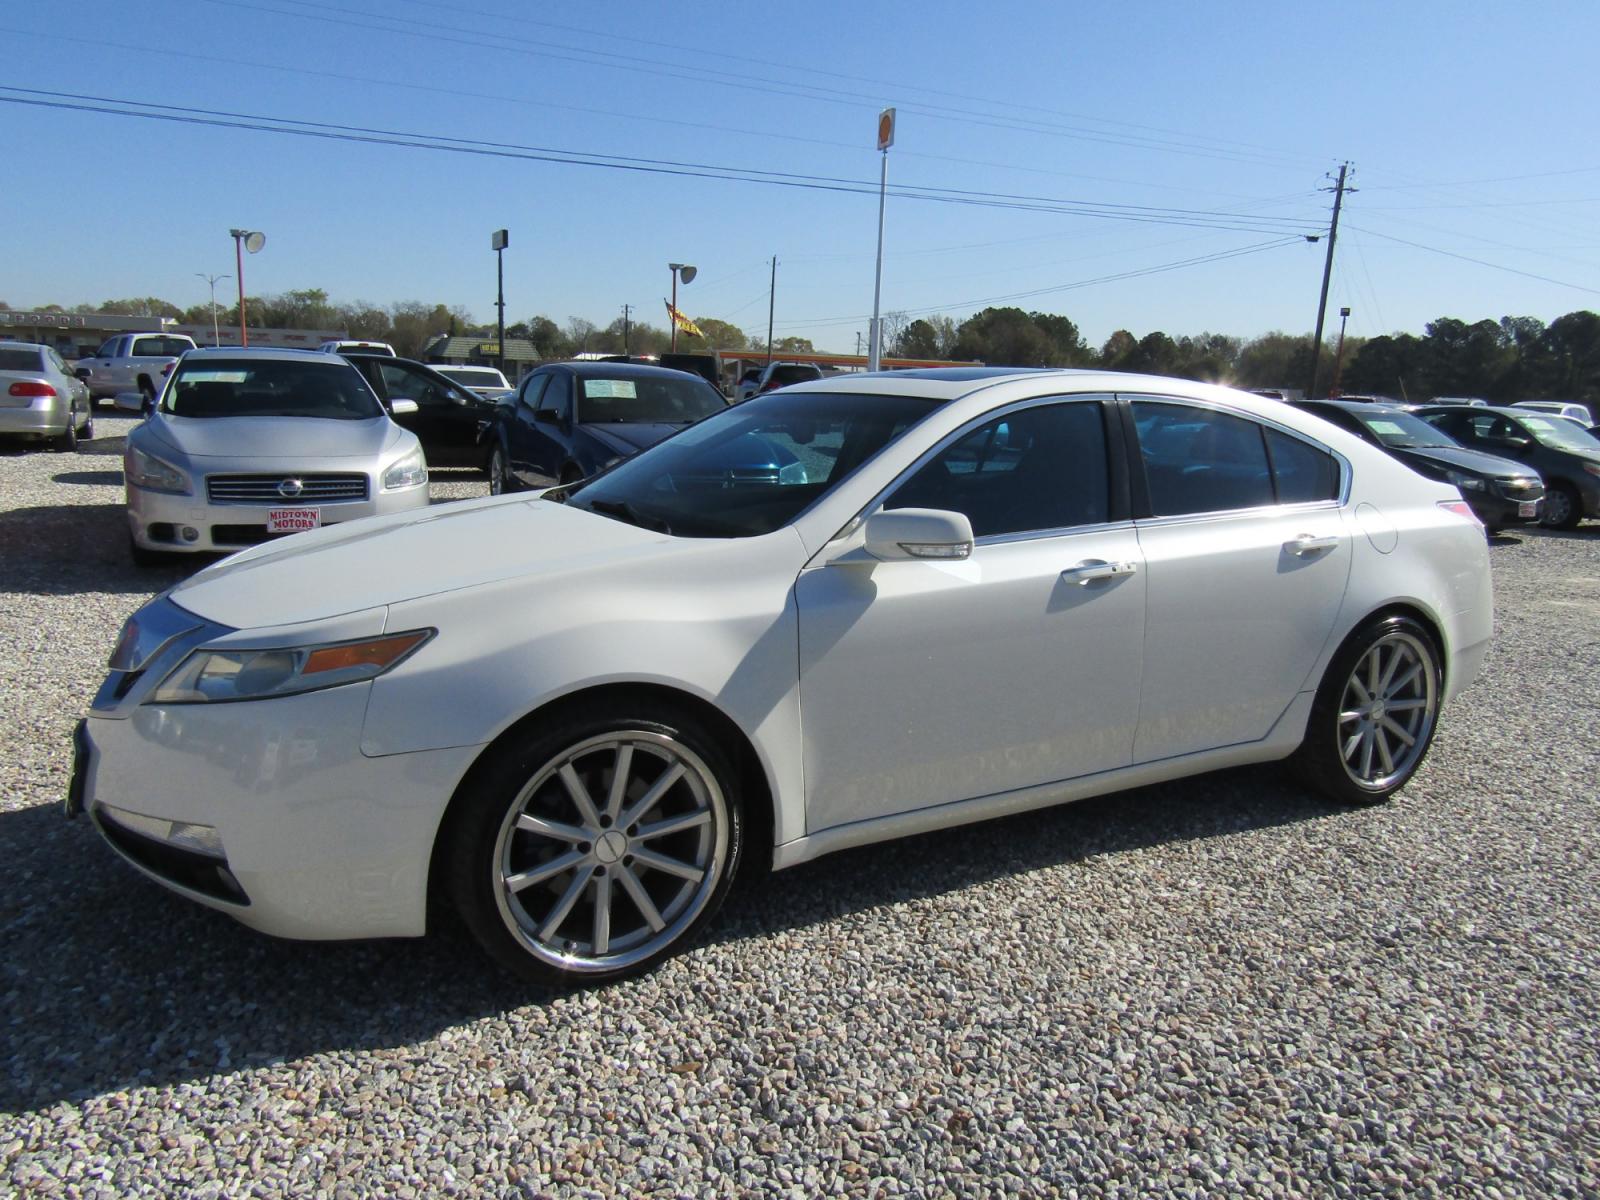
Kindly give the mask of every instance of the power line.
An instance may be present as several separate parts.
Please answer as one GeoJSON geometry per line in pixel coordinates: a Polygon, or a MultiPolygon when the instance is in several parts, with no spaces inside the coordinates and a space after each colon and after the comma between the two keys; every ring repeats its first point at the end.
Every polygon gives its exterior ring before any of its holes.
{"type": "MultiPolygon", "coordinates": [[[[1172,262],[1058,285],[1000,295],[897,310],[908,315],[921,315],[952,310],[960,310],[1010,301],[1026,299],[1187,268],[1244,256],[1303,242],[1299,236],[1277,238],[1269,241],[1172,262]]],[[[842,326],[868,319],[866,313],[846,316],[787,321],[779,324],[786,328],[842,326]]]]}
{"type": "MultiPolygon", "coordinates": [[[[327,139],[624,170],[857,194],[876,192],[870,181],[632,156],[624,156],[340,124],[57,91],[0,85],[0,90],[22,94],[0,97],[3,102],[216,127],[245,129],[327,139]]],[[[919,185],[902,185],[891,191],[899,198],[1090,217],[1114,220],[1276,234],[1294,219],[1242,214],[1070,200],[919,185]],[[1275,222],[1279,228],[1264,228],[1248,222],[1275,222]]]]}
{"type": "Polygon", "coordinates": [[[1536,280],[1593,294],[1600,294],[1600,289],[1525,271],[1435,247],[1352,225],[1348,226],[1374,237],[1464,261],[1488,268],[1536,280]]]}
{"type": "MultiPolygon", "coordinates": [[[[278,0],[283,3],[305,4],[317,11],[299,14],[245,0],[204,0],[210,4],[300,20],[310,20],[477,48],[615,69],[620,61],[630,70],[689,82],[855,107],[882,106],[883,93],[855,93],[808,84],[764,83],[676,70],[658,60],[514,37],[503,33],[462,30],[459,26],[394,17],[338,7],[319,0],[278,0]],[[418,31],[393,27],[398,24],[419,26],[418,31]]],[[[1258,165],[1285,165],[1287,159],[1165,142],[1161,140],[1075,129],[1069,126],[1004,117],[934,105],[902,105],[903,110],[936,119],[1010,130],[1258,165]]]]}

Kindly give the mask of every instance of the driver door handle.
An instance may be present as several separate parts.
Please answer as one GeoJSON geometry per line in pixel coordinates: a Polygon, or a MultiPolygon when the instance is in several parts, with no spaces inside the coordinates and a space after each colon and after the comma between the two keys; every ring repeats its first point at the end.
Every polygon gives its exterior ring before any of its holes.
{"type": "Polygon", "coordinates": [[[1061,580],[1085,586],[1096,580],[1115,578],[1131,575],[1137,572],[1138,566],[1136,562],[1108,562],[1096,560],[1089,560],[1061,571],[1061,580]]]}
{"type": "Polygon", "coordinates": [[[1291,554],[1304,557],[1336,548],[1339,544],[1339,538],[1335,536],[1327,536],[1319,537],[1308,534],[1302,534],[1284,544],[1283,548],[1291,554]]]}

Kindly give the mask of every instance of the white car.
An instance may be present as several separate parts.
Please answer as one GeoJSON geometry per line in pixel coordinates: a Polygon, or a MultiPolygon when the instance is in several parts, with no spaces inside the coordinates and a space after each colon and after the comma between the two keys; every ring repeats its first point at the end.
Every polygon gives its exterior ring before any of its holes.
{"type": "Polygon", "coordinates": [[[0,435],[22,435],[32,439],[48,439],[55,448],[66,451],[76,450],[79,441],[93,438],[93,404],[88,386],[71,372],[56,350],[45,344],[5,341],[0,343],[0,435]]]}
{"type": "MultiPolygon", "coordinates": [[[[429,505],[427,464],[418,437],[393,422],[359,371],[344,359],[309,351],[221,348],[190,351],[179,362],[148,419],[129,432],[123,457],[131,553],[137,563],[150,564],[170,553],[230,551],[290,533],[429,505]]],[[[415,413],[415,401],[395,400],[393,413],[415,413]]]]}
{"type": "Polygon", "coordinates": [[[448,898],[490,953],[534,980],[596,981],[643,970],[689,943],[742,868],[786,868],[836,850],[1246,763],[1292,758],[1311,785],[1344,802],[1379,802],[1404,785],[1422,760],[1443,707],[1475,679],[1492,635],[1486,539],[1458,494],[1328,423],[1276,401],[1178,380],[1094,372],[961,369],[854,376],[790,388],[723,410],[592,479],[542,494],[493,497],[316,532],[242,553],[181,583],[130,618],[78,740],[68,812],[84,810],[125,858],[168,887],[273,935],[326,939],[422,935],[432,895],[448,898]],[[782,468],[742,474],[727,465],[760,460],[782,468]]]}
{"type": "Polygon", "coordinates": [[[318,352],[337,354],[354,353],[381,354],[393,357],[398,356],[392,346],[388,343],[355,339],[325,341],[318,346],[318,352]]]}
{"type": "Polygon", "coordinates": [[[1594,428],[1594,418],[1588,406],[1577,402],[1547,401],[1522,401],[1513,403],[1511,407],[1560,416],[1577,422],[1585,428],[1594,428]]]}
{"type": "Polygon", "coordinates": [[[443,376],[481,396],[492,399],[507,395],[514,389],[503,373],[497,368],[473,365],[434,364],[433,369],[443,376]]]}

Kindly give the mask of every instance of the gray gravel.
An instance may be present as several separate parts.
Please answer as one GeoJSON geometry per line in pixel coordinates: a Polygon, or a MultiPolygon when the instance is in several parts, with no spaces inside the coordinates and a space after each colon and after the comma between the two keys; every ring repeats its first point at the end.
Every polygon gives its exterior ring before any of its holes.
{"type": "MultiPolygon", "coordinates": [[[[127,420],[99,415],[99,438],[76,457],[0,446],[0,859],[7,871],[0,899],[0,1187],[32,1196],[533,1195],[1600,1196],[1600,877],[1595,777],[1600,757],[1600,526],[1499,539],[1493,549],[1501,631],[1485,677],[1446,717],[1427,766],[1395,804],[1368,812],[1333,810],[1270,769],[1239,771],[839,856],[777,876],[736,898],[707,943],[644,980],[571,995],[531,991],[493,971],[454,927],[420,942],[313,945],[270,941],[149,885],[55,806],[68,781],[70,723],[85,709],[121,618],[181,572],[137,572],[125,559],[117,453],[127,420]]],[[[435,495],[480,494],[483,482],[463,476],[435,495]]]]}

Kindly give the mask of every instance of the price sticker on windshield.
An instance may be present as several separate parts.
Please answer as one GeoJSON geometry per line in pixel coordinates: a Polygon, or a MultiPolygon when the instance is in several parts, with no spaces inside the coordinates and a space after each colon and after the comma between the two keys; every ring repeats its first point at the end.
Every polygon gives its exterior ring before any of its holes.
{"type": "Polygon", "coordinates": [[[630,380],[609,380],[587,379],[583,381],[585,399],[612,398],[637,399],[637,388],[635,382],[630,380]]]}

